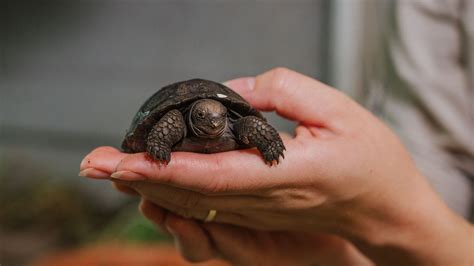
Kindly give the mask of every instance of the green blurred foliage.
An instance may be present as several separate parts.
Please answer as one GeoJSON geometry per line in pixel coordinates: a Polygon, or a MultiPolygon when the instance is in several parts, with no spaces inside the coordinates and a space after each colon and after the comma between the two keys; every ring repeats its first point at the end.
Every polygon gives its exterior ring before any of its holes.
{"type": "Polygon", "coordinates": [[[0,159],[0,240],[8,245],[0,244],[0,256],[4,265],[20,265],[27,264],[29,260],[58,250],[105,242],[148,243],[170,241],[169,237],[156,230],[153,224],[144,218],[138,211],[139,197],[131,197],[118,204],[99,204],[90,197],[90,190],[88,194],[75,183],[63,178],[59,178],[46,169],[22,165],[21,161],[4,163],[0,159]]]}

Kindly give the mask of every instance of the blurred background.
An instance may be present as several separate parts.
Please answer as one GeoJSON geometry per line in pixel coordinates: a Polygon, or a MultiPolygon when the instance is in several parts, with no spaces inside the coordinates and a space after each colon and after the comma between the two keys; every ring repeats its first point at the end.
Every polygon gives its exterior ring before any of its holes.
{"type": "MultiPolygon", "coordinates": [[[[114,244],[141,245],[169,244],[169,238],[156,231],[137,211],[138,199],[123,195],[114,190],[107,181],[88,180],[77,176],[81,158],[96,146],[107,145],[118,147],[134,114],[142,102],[159,88],[173,82],[197,77],[219,81],[260,73],[275,67],[284,66],[328,83],[355,97],[376,112],[384,90],[365,90],[368,81],[366,64],[370,66],[369,71],[378,72],[376,59],[382,58],[384,53],[373,40],[378,40],[384,28],[384,12],[390,1],[298,0],[250,1],[185,0],[175,1],[146,0],[62,1],[5,1],[0,4],[0,265],[35,264],[72,249],[114,244]]],[[[295,124],[270,114],[265,114],[279,130],[291,132],[295,124]]]]}

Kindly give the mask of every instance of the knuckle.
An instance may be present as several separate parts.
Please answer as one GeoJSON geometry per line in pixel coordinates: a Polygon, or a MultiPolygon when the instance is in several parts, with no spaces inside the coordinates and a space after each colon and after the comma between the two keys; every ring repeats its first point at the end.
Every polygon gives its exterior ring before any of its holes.
{"type": "Polygon", "coordinates": [[[264,82],[262,82],[267,84],[266,88],[270,90],[269,93],[271,93],[273,97],[273,105],[277,106],[281,105],[281,101],[286,98],[293,93],[293,87],[297,86],[297,81],[299,80],[295,78],[295,72],[286,68],[279,67],[275,68],[264,74],[264,82]]]}
{"type": "Polygon", "coordinates": [[[270,72],[275,76],[283,76],[287,75],[292,72],[291,70],[285,67],[276,67],[272,69],[268,72],[270,72]]]}
{"type": "Polygon", "coordinates": [[[278,91],[283,91],[287,89],[288,89],[288,81],[290,76],[293,72],[290,70],[286,68],[282,67],[278,67],[278,68],[273,69],[270,71],[271,83],[272,88],[278,91]]]}

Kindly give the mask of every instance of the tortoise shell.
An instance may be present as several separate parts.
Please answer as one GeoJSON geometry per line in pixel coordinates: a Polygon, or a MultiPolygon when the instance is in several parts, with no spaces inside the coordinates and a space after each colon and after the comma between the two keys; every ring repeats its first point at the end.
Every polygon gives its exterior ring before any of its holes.
{"type": "Polygon", "coordinates": [[[229,113],[242,117],[252,115],[264,119],[261,113],[255,109],[244,99],[238,94],[229,88],[219,83],[202,79],[190,79],[192,80],[183,81],[171,84],[162,88],[145,101],[134,117],[130,126],[122,143],[122,149],[126,152],[142,152],[146,150],[146,139],[148,134],[153,126],[164,114],[173,109],[177,109],[183,112],[190,104],[199,99],[213,99],[222,103],[229,111],[229,113]]]}

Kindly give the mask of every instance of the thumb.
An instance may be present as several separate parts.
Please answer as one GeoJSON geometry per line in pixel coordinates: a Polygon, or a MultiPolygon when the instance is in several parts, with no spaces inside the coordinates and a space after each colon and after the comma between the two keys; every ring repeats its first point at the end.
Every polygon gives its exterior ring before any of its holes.
{"type": "Polygon", "coordinates": [[[251,105],[260,110],[267,111],[275,111],[280,115],[289,119],[319,126],[326,126],[334,117],[346,112],[347,108],[344,103],[350,102],[347,97],[340,92],[316,80],[288,69],[282,68],[275,68],[254,78],[250,77],[235,79],[224,83],[245,98],[251,105]]]}

